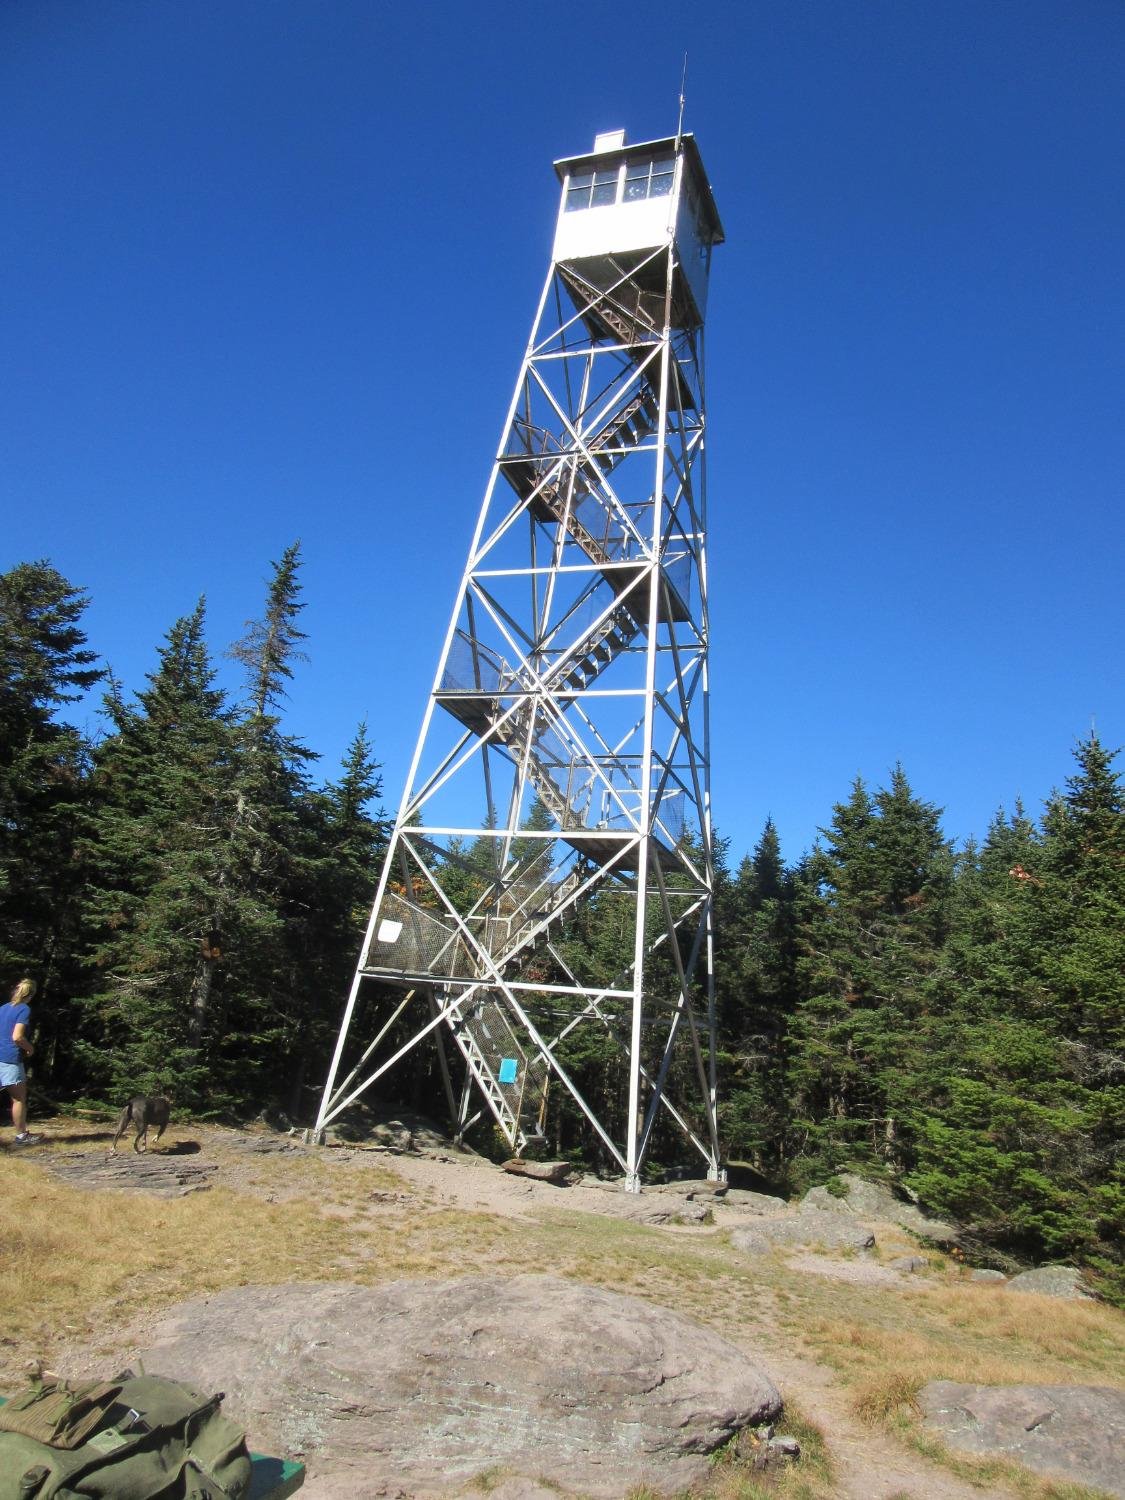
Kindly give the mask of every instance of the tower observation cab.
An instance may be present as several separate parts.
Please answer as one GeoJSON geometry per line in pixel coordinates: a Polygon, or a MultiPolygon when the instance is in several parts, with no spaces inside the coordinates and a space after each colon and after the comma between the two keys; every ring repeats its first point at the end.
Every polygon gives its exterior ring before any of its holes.
{"type": "Polygon", "coordinates": [[[687,134],[630,146],[622,130],[597,136],[592,151],[555,162],[561,193],[551,264],[491,473],[384,865],[314,1130],[322,1130],[422,1044],[435,1048],[446,1101],[459,1136],[487,1110],[514,1153],[576,1133],[635,1191],[648,1153],[685,1148],[718,1177],[712,934],[713,873],[707,700],[709,687],[702,344],[712,250],[724,234],[694,138],[687,134]],[[581,1069],[593,1035],[619,1071],[620,1087],[583,1088],[581,1069]]]}
{"type": "Polygon", "coordinates": [[[554,164],[563,186],[563,200],[555,236],[554,260],[561,265],[579,264],[591,284],[605,291],[629,274],[642,298],[637,307],[653,325],[663,317],[666,287],[660,281],[665,267],[652,262],[652,252],[672,242],[675,249],[672,326],[687,328],[701,325],[705,316],[712,247],[723,241],[722,227],[694,139],[691,135],[626,146],[623,130],[598,135],[591,153],[558,161],[554,164]]]}

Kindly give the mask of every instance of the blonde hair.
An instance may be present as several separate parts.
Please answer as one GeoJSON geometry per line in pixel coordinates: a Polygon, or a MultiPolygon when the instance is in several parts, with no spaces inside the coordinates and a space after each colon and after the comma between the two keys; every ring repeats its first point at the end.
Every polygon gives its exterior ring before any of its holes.
{"type": "Polygon", "coordinates": [[[35,981],[29,978],[23,978],[13,989],[10,998],[10,1003],[16,1004],[28,1002],[36,994],[37,986],[35,981]]]}

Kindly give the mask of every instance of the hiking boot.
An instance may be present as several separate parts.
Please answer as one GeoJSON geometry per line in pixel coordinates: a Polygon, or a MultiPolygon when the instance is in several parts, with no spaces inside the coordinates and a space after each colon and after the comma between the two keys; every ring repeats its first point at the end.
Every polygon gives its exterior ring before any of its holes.
{"type": "Polygon", "coordinates": [[[34,1135],[28,1132],[21,1134],[17,1134],[14,1139],[14,1144],[19,1147],[23,1147],[40,1144],[43,1141],[44,1137],[40,1135],[34,1135]]]}

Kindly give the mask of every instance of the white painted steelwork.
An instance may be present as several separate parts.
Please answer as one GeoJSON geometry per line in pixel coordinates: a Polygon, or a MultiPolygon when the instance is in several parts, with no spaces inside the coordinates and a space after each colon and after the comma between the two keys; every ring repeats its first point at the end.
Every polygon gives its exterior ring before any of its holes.
{"type": "Polygon", "coordinates": [[[634,145],[610,131],[586,154],[554,163],[562,188],[553,256],[451,618],[325,1086],[315,1135],[432,1036],[451,1116],[463,1132],[479,1094],[514,1153],[552,1134],[551,1097],[566,1096],[632,1191],[659,1131],[689,1145],[713,1179],[721,1174],[716,1112],[708,718],[708,619],[704,453],[703,317],[712,249],[724,235],[693,137],[687,135],[634,145]],[[613,1046],[618,1088],[585,1089],[572,1061],[583,1027],[613,1046]],[[459,1104],[447,1041],[461,1059],[459,1104]]]}

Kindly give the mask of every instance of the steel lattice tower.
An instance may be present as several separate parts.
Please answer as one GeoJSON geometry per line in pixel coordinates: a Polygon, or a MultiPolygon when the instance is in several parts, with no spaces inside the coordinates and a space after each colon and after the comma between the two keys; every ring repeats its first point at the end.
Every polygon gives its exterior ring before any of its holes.
{"type": "Polygon", "coordinates": [[[478,521],[393,832],[315,1127],[316,1134],[425,1040],[434,1038],[451,1115],[462,1131],[486,1103],[514,1153],[542,1136],[550,1096],[565,1090],[635,1191],[655,1133],[674,1128],[720,1176],[716,1107],[708,719],[708,614],[704,448],[703,324],[712,247],[724,239],[718,213],[691,134],[631,146],[618,131],[597,138],[592,152],[554,163],[562,188],[553,257],[478,521]],[[617,1086],[590,1101],[566,1062],[581,1028],[595,1028],[618,1060],[617,1086]],[[599,919],[618,934],[619,946],[581,942],[583,925],[599,919]]]}

